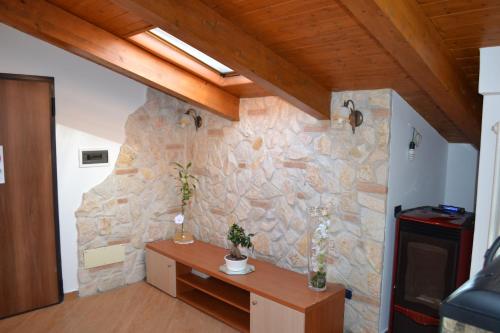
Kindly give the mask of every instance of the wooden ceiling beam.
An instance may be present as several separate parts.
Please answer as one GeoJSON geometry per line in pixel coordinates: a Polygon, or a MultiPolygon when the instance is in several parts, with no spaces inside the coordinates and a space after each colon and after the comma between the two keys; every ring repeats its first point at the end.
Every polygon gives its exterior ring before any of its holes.
{"type": "Polygon", "coordinates": [[[439,107],[450,121],[454,123],[474,145],[479,146],[481,127],[481,105],[480,98],[469,85],[466,77],[448,51],[435,28],[414,0],[339,0],[352,14],[357,20],[392,56],[402,67],[433,100],[439,107]]]}
{"type": "Polygon", "coordinates": [[[330,119],[330,108],[331,92],[308,75],[251,36],[245,33],[231,22],[209,7],[197,0],[184,1],[172,0],[157,1],[153,0],[114,0],[120,5],[149,23],[159,27],[194,47],[216,59],[256,83],[271,94],[279,96],[285,100],[313,116],[319,119],[330,119]]]}
{"type": "Polygon", "coordinates": [[[145,84],[211,111],[219,115],[232,120],[239,120],[239,98],[208,82],[173,65],[157,57],[135,45],[112,34],[43,0],[0,0],[0,22],[4,23],[106,67],[145,84]]]}

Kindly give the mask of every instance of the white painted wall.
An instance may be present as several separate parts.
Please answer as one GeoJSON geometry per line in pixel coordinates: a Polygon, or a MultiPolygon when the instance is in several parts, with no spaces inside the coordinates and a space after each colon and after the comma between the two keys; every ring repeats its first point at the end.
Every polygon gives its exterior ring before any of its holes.
{"type": "Polygon", "coordinates": [[[128,115],[144,103],[146,87],[143,85],[95,64],[4,25],[0,23],[0,43],[2,47],[0,54],[0,72],[47,76],[55,77],[56,115],[56,131],[58,186],[60,230],[64,292],[78,290],[77,273],[77,259],[76,232],[74,212],[80,205],[82,194],[102,181],[112,170],[118,154],[120,146],[124,139],[124,126],[128,115]],[[79,168],[78,151],[80,147],[88,148],[103,147],[110,149],[110,167],[79,168]]]}
{"type": "MultiPolygon", "coordinates": [[[[479,93],[483,95],[488,95],[492,94],[496,95],[500,93],[500,45],[495,47],[480,48],[480,66],[479,93]]],[[[483,112],[485,109],[483,106],[483,112]]]]}
{"type": "Polygon", "coordinates": [[[394,206],[401,205],[405,209],[426,205],[435,205],[443,202],[445,198],[446,177],[448,146],[447,141],[432,127],[404,100],[394,91],[392,97],[391,135],[390,140],[389,177],[387,204],[387,209],[384,256],[382,283],[380,332],[386,332],[389,322],[390,304],[395,232],[394,206]],[[422,140],[416,151],[416,158],[412,161],[408,161],[408,147],[412,133],[413,126],[422,134],[422,140]]]}
{"type": "Polygon", "coordinates": [[[496,148],[496,136],[491,129],[494,124],[500,120],[500,47],[480,48],[480,69],[479,92],[484,95],[483,102],[482,127],[478,181],[476,209],[476,217],[474,238],[471,271],[472,275],[481,269],[483,261],[483,256],[488,246],[487,242],[489,225],[489,219],[491,208],[491,200],[493,177],[495,146],[496,148]]]}
{"type": "Polygon", "coordinates": [[[471,144],[448,144],[448,150],[447,171],[444,203],[451,205],[462,207],[471,212],[475,211],[476,191],[478,160],[478,151],[471,144]]]}

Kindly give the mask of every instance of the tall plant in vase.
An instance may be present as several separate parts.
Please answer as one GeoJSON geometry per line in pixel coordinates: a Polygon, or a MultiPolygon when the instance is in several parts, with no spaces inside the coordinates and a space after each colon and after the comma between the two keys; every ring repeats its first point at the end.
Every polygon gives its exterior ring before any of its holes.
{"type": "Polygon", "coordinates": [[[327,262],[329,238],[329,233],[330,219],[327,209],[319,207],[308,208],[309,213],[308,234],[308,286],[315,291],[322,291],[326,290],[327,284],[327,262]]]}
{"type": "Polygon", "coordinates": [[[174,221],[176,225],[176,230],[174,238],[174,242],[178,244],[189,244],[194,242],[194,236],[185,229],[186,216],[186,212],[189,203],[194,193],[198,179],[190,173],[190,169],[192,165],[191,161],[185,165],[183,165],[177,162],[174,162],[175,168],[177,172],[176,178],[179,184],[180,193],[181,199],[181,214],[177,215],[174,221]]]}

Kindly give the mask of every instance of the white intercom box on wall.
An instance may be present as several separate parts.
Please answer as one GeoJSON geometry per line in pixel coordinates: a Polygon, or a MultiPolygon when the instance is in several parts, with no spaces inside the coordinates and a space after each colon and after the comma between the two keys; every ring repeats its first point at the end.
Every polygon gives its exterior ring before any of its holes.
{"type": "Polygon", "coordinates": [[[93,167],[102,167],[109,166],[109,153],[107,148],[79,148],[79,164],[80,168],[93,167]]]}

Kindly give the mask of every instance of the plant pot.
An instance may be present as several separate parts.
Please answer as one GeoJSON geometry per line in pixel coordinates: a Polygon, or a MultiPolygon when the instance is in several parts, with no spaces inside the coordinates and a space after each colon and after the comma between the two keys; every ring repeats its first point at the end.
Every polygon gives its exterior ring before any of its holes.
{"type": "Polygon", "coordinates": [[[244,259],[236,260],[231,259],[227,258],[231,255],[227,255],[223,258],[225,259],[227,269],[231,271],[237,272],[245,270],[247,265],[248,257],[244,255],[244,259]]]}

